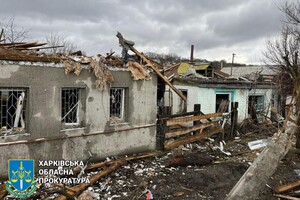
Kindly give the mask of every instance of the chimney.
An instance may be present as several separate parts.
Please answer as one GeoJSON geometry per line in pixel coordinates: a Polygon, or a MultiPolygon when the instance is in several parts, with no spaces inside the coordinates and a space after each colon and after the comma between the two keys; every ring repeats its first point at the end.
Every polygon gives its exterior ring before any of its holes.
{"type": "Polygon", "coordinates": [[[190,58],[190,62],[193,63],[194,61],[194,45],[191,45],[191,49],[190,58]]]}

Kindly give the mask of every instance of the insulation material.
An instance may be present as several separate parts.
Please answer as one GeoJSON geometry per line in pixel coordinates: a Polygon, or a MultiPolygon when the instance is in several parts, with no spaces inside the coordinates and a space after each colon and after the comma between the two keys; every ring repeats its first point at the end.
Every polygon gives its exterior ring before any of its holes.
{"type": "Polygon", "coordinates": [[[72,73],[70,72],[74,72],[77,76],[80,74],[81,70],[81,64],[72,60],[68,59],[69,60],[64,60],[63,63],[65,67],[65,73],[66,75],[72,73]]]}
{"type": "Polygon", "coordinates": [[[97,78],[96,83],[97,88],[101,91],[104,91],[106,88],[107,84],[111,86],[111,85],[114,80],[114,78],[110,70],[109,70],[105,64],[100,61],[98,62],[94,60],[91,60],[90,64],[91,68],[90,68],[92,72],[96,77],[97,78]]]}
{"type": "Polygon", "coordinates": [[[134,80],[150,80],[151,78],[150,74],[147,71],[144,67],[137,62],[135,62],[129,61],[128,64],[128,68],[132,74],[132,76],[134,80]]]}

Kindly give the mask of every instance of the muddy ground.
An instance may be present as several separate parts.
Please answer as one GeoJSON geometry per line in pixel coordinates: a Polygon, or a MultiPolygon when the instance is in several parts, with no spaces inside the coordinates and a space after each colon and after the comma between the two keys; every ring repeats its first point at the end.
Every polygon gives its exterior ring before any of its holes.
{"type": "MultiPolygon", "coordinates": [[[[146,199],[146,194],[150,191],[155,199],[218,199],[223,200],[235,184],[263,149],[250,150],[248,146],[248,142],[260,139],[266,139],[271,137],[276,130],[272,125],[267,126],[261,127],[249,127],[245,130],[241,129],[238,137],[228,140],[224,146],[223,152],[220,151],[220,137],[215,137],[196,143],[180,147],[168,152],[164,152],[161,156],[128,162],[90,187],[89,189],[97,198],[93,199],[120,199],[129,200],[146,199]]],[[[274,197],[272,189],[280,185],[292,182],[300,179],[300,157],[296,154],[289,154],[280,162],[276,173],[269,179],[267,184],[262,188],[262,192],[257,199],[266,200],[278,199],[278,197],[274,197]]],[[[48,194],[39,189],[34,199],[54,199],[59,194],[48,194]]],[[[287,194],[287,195],[300,196],[300,187],[287,194]]],[[[87,173],[90,175],[97,173],[97,171],[87,173]]],[[[4,199],[14,199],[8,196],[4,199]]]]}

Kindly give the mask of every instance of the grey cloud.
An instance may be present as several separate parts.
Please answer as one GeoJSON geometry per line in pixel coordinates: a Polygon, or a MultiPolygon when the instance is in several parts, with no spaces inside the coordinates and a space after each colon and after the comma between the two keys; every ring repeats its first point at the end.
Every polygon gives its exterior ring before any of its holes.
{"type": "MultiPolygon", "coordinates": [[[[77,44],[83,50],[90,54],[108,52],[111,48],[117,51],[121,51],[115,34],[119,30],[127,39],[135,41],[137,48],[146,51],[155,50],[159,52],[172,52],[186,57],[190,45],[194,44],[196,49],[200,52],[212,52],[227,49],[230,53],[240,45],[249,45],[253,44],[266,45],[256,42],[280,32],[280,13],[276,5],[282,4],[284,0],[269,1],[265,0],[186,0],[153,0],[149,1],[133,0],[87,0],[83,1],[77,0],[54,0],[50,1],[42,0],[29,0],[23,1],[15,0],[1,1],[0,14],[0,20],[14,17],[17,25],[29,29],[33,40],[41,38],[50,33],[60,33],[77,44]]],[[[222,53],[214,53],[215,58],[222,53]]]]}

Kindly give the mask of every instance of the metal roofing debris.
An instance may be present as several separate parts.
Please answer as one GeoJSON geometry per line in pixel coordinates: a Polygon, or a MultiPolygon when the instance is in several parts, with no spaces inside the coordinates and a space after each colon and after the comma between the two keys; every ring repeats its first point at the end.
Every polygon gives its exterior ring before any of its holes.
{"type": "Polygon", "coordinates": [[[201,65],[194,66],[192,67],[196,70],[205,70],[209,68],[210,64],[205,64],[201,65]]]}
{"type": "Polygon", "coordinates": [[[187,73],[190,67],[190,64],[185,62],[181,62],[177,71],[178,76],[179,75],[182,75],[187,73]]]}

